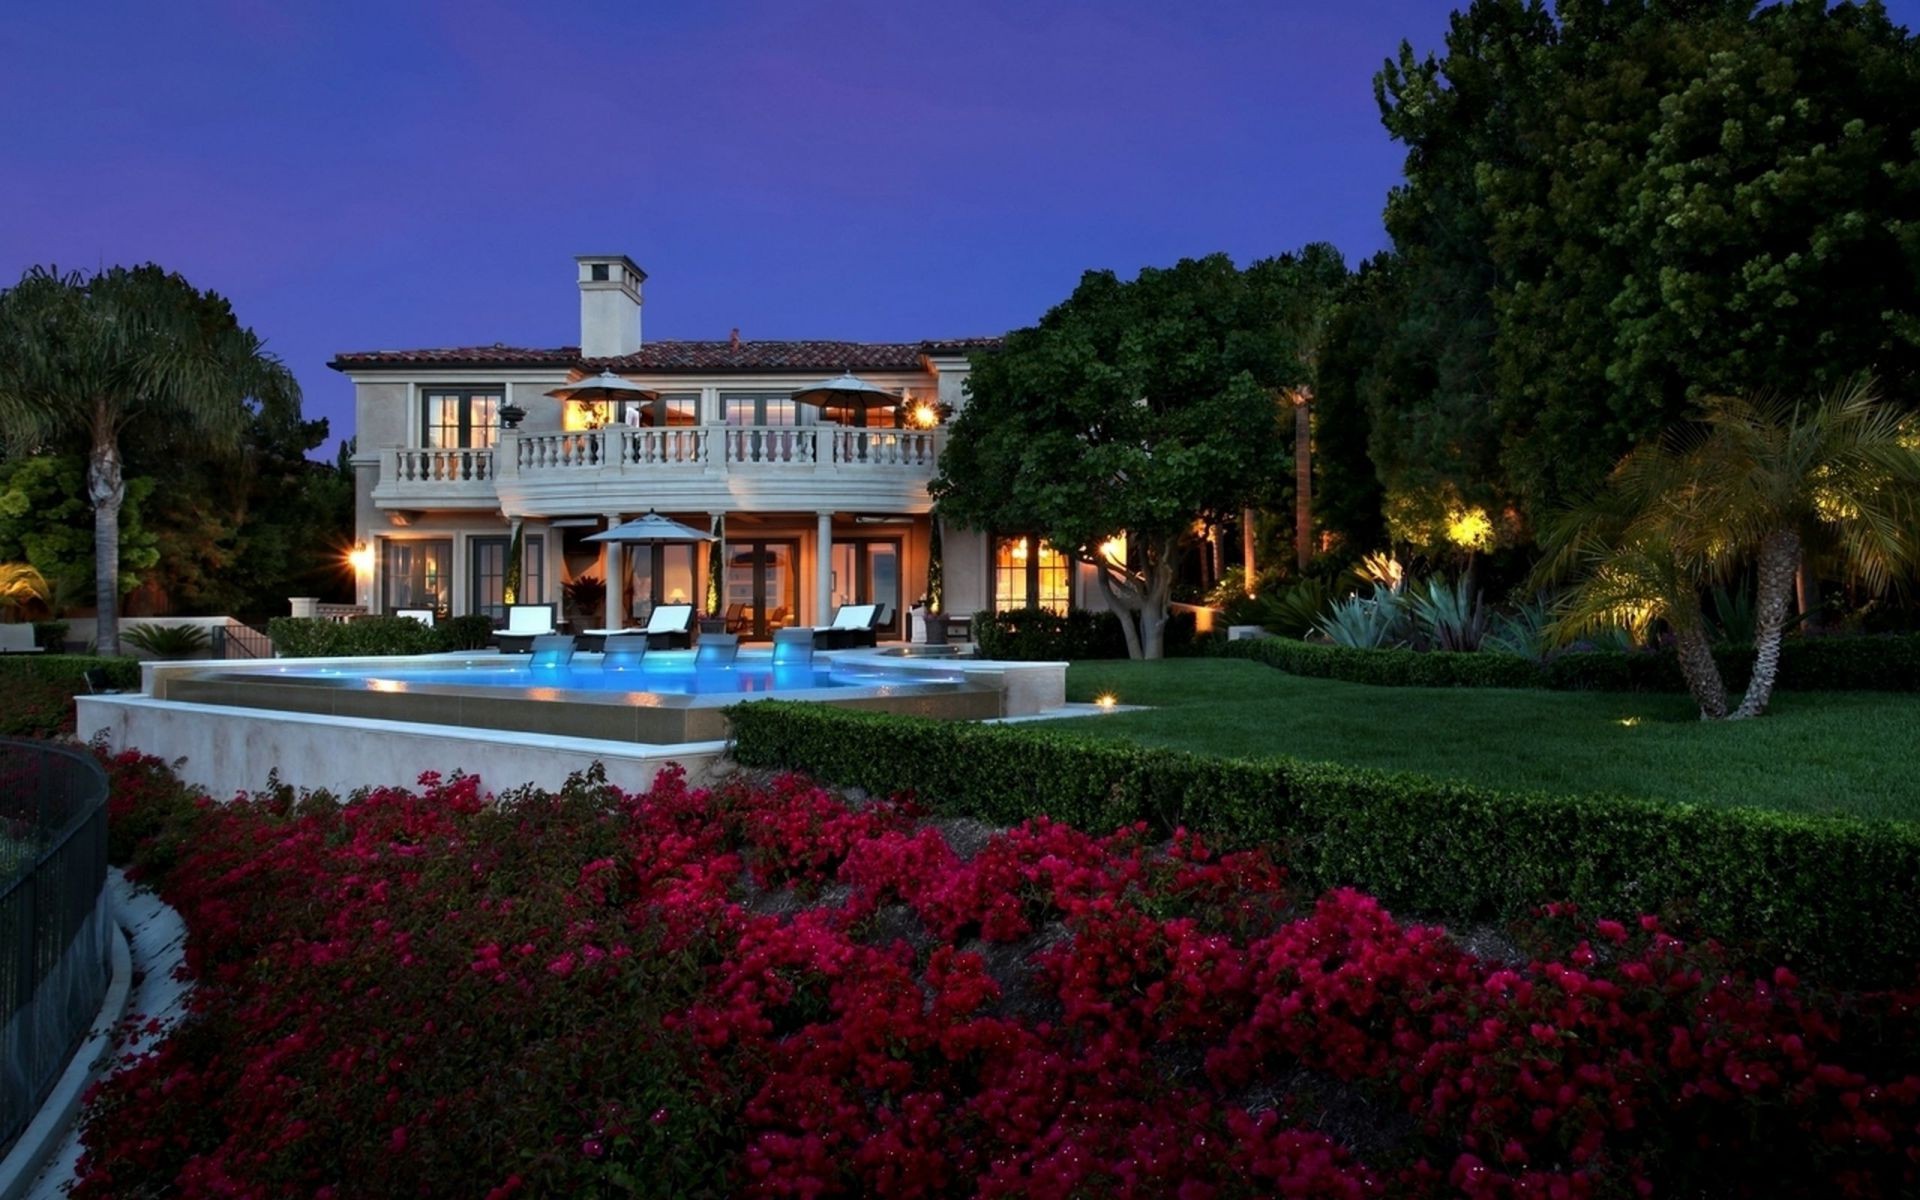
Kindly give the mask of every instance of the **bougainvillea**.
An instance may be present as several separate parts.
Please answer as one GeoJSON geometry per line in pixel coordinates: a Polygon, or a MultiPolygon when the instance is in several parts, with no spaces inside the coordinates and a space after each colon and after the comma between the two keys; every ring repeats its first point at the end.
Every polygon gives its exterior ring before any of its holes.
{"type": "Polygon", "coordinates": [[[94,1096],[77,1196],[481,1195],[1007,1196],[1012,1197],[1903,1195],[1920,1179],[1920,993],[1833,994],[1780,971],[1753,979],[1647,917],[1617,922],[1548,906],[1532,962],[1485,960],[1441,928],[1403,923],[1362,893],[1293,896],[1282,866],[1260,852],[1219,856],[1186,835],[1157,845],[1138,827],[1100,837],[1040,818],[994,835],[969,854],[906,802],[850,803],[793,775],[699,790],[669,772],[645,795],[624,795],[590,774],[554,795],[528,789],[491,799],[468,777],[377,791],[345,805],[279,790],[225,804],[187,802],[154,760],[125,754],[114,761],[116,817],[142,833],[135,863],[188,921],[193,1014],[156,1044],[134,1024],[122,1068],[94,1096]]]}

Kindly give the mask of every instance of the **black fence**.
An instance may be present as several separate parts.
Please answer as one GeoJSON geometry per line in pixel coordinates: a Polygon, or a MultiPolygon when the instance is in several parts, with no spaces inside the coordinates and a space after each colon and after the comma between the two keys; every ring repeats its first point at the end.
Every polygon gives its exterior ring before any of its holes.
{"type": "Polygon", "coordinates": [[[0,1154],[4,1154],[29,1122],[92,1025],[108,986],[109,915],[104,887],[107,869],[107,777],[89,753],[48,743],[0,738],[0,1154]]]}

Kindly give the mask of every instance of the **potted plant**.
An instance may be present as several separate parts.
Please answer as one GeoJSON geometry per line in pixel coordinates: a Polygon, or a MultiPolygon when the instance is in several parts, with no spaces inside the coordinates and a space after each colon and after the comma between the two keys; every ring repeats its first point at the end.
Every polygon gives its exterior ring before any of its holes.
{"type": "Polygon", "coordinates": [[[567,606],[568,613],[582,622],[582,627],[598,627],[601,622],[601,616],[606,600],[606,588],[603,578],[589,572],[563,584],[562,590],[567,606]]]}
{"type": "Polygon", "coordinates": [[[713,521],[712,529],[713,539],[710,543],[703,600],[703,609],[699,622],[699,630],[702,635],[728,633],[723,603],[722,585],[724,566],[724,515],[716,515],[713,521]]]}
{"type": "Polygon", "coordinates": [[[926,595],[923,601],[922,623],[924,632],[923,637],[925,644],[945,646],[948,640],[949,619],[944,609],[943,553],[939,518],[935,516],[931,524],[926,595]]]}

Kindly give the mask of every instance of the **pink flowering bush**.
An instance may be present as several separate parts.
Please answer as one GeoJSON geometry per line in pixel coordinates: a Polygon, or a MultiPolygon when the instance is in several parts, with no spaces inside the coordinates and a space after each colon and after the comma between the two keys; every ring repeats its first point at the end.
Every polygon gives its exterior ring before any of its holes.
{"type": "Polygon", "coordinates": [[[1363,893],[1294,896],[1282,865],[1260,851],[1220,856],[1185,834],[1158,844],[1139,826],[1101,837],[1040,818],[996,834],[969,856],[908,803],[851,804],[795,775],[703,791],[669,772],[645,795],[625,795],[589,775],[561,791],[484,796],[475,780],[423,777],[419,789],[383,789],[347,805],[275,792],[222,805],[186,800],[153,759],[115,758],[116,816],[143,832],[134,861],[189,922],[193,1015],[157,1043],[135,1027],[121,1068],[93,1098],[78,1196],[560,1195],[1298,1197],[1896,1196],[1920,1185],[1920,992],[1832,993],[1779,970],[1758,979],[1730,968],[1714,946],[1683,943],[1653,918],[1597,921],[1559,905],[1543,909],[1532,962],[1481,959],[1439,927],[1402,923],[1363,893]]]}

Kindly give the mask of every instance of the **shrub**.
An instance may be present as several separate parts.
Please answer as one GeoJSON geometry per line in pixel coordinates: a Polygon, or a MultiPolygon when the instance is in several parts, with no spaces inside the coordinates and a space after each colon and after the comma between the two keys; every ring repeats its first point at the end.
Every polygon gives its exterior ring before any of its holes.
{"type": "Polygon", "coordinates": [[[484,649],[490,645],[494,627],[492,619],[484,614],[471,614],[449,619],[436,626],[439,637],[440,648],[447,651],[460,651],[484,649]]]}
{"type": "MultiPolygon", "coordinates": [[[[975,615],[972,628],[982,658],[1010,661],[1072,661],[1127,658],[1128,651],[1118,615],[1109,611],[1070,610],[1064,617],[1044,609],[1024,608],[995,613],[986,609],[975,615]]],[[[1163,649],[1168,656],[1194,652],[1197,618],[1192,611],[1170,612],[1163,634],[1163,649]]]]}
{"type": "Polygon", "coordinates": [[[35,645],[48,652],[59,653],[65,649],[65,639],[70,627],[68,622],[63,620],[34,621],[34,637],[35,645]]]}
{"type": "Polygon", "coordinates": [[[132,659],[74,655],[0,655],[0,686],[8,700],[0,706],[0,736],[53,737],[73,734],[75,730],[74,696],[88,692],[83,674],[94,667],[106,671],[110,686],[125,689],[137,688],[140,681],[140,665],[132,659]]]}
{"type": "Polygon", "coordinates": [[[161,659],[187,657],[207,649],[210,641],[205,629],[195,626],[169,626],[149,624],[136,624],[121,630],[121,638],[131,645],[161,659]]]}
{"type": "MultiPolygon", "coordinates": [[[[939,722],[770,700],[732,707],[733,754],[743,765],[803,770],[835,783],[881,792],[908,791],[948,812],[1007,824],[1042,814],[1099,832],[1144,819],[1160,831],[1186,827],[1224,845],[1280,847],[1296,875],[1314,887],[1356,886],[1415,911],[1461,919],[1520,914],[1545,899],[1568,900],[1598,912],[1684,911],[1708,931],[1764,955],[1779,955],[1842,976],[1907,977],[1920,953],[1920,829],[1905,824],[1678,805],[1638,799],[1514,794],[1409,775],[1287,760],[1237,761],[1075,739],[1028,728],[939,722]]],[[[1462,655],[1460,659],[1498,663],[1499,657],[1462,655]]]]}
{"type": "Polygon", "coordinates": [[[436,630],[410,618],[375,616],[344,623],[315,618],[276,617],[269,624],[269,635],[279,657],[336,657],[433,654],[442,648],[441,638],[436,630]]]}
{"type": "MultiPolygon", "coordinates": [[[[1671,651],[1568,651],[1542,661],[1498,651],[1422,653],[1403,649],[1371,649],[1305,643],[1285,638],[1259,638],[1223,644],[1221,654],[1250,659],[1296,675],[1384,686],[1538,688],[1562,690],[1683,692],[1687,688],[1671,651]]],[[[1801,637],[1783,642],[1779,685],[1786,690],[1827,691],[1851,690],[1920,691],[1920,635],[1801,637]]],[[[1744,689],[1752,664],[1752,650],[1722,645],[1714,653],[1729,689],[1744,689]]]]}

